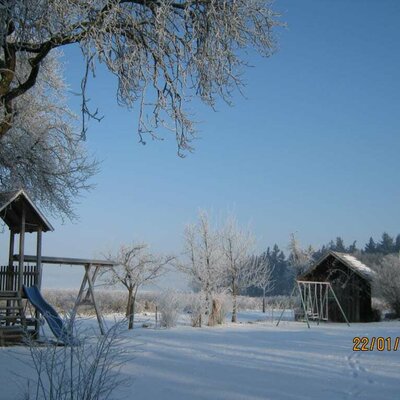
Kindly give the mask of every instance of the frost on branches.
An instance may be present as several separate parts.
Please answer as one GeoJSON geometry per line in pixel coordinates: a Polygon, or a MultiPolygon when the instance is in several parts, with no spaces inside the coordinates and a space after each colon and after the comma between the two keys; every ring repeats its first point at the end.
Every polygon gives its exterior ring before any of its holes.
{"type": "Polygon", "coordinates": [[[161,125],[175,133],[179,152],[191,150],[190,143],[194,136],[193,120],[185,107],[194,95],[212,107],[219,96],[228,101],[232,90],[241,85],[241,67],[246,64],[240,57],[243,48],[252,47],[265,56],[272,54],[275,46],[272,30],[278,25],[277,16],[267,0],[28,0],[0,0],[0,138],[4,139],[16,121],[17,100],[36,85],[44,62],[54,49],[71,44],[79,44],[87,67],[87,72],[83,78],[82,110],[84,119],[83,131],[86,130],[85,120],[96,115],[87,108],[85,91],[88,74],[101,62],[118,79],[117,98],[118,103],[130,108],[137,102],[140,109],[138,132],[143,143],[145,134],[158,138],[156,131],[161,125]],[[23,58],[27,60],[28,71],[24,78],[20,79],[19,67],[23,58]]]}
{"type": "MultiPolygon", "coordinates": [[[[82,145],[80,135],[77,135],[76,118],[68,108],[65,96],[65,85],[63,81],[59,60],[60,55],[54,52],[43,61],[34,87],[17,98],[13,102],[13,122],[7,132],[0,138],[0,183],[2,190],[16,190],[22,187],[44,207],[54,215],[58,214],[65,217],[74,217],[72,206],[81,191],[90,188],[88,180],[97,170],[96,162],[90,159],[82,145]]],[[[29,60],[21,56],[17,63],[15,78],[18,82],[24,81],[29,74],[29,60]]]]}

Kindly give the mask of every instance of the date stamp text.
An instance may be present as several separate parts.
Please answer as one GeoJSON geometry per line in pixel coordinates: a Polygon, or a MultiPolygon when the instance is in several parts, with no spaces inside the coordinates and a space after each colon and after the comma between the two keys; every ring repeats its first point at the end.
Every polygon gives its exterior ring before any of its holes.
{"type": "Polygon", "coordinates": [[[353,351],[375,351],[373,350],[382,351],[398,351],[400,343],[400,337],[357,337],[353,337],[353,351]]]}

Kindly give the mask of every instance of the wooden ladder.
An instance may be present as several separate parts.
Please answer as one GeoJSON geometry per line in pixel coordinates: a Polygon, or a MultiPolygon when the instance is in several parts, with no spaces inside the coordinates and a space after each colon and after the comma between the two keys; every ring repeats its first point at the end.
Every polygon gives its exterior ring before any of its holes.
{"type": "Polygon", "coordinates": [[[22,298],[20,292],[16,291],[2,291],[0,294],[0,346],[4,346],[21,342],[27,331],[27,323],[22,298]]]}

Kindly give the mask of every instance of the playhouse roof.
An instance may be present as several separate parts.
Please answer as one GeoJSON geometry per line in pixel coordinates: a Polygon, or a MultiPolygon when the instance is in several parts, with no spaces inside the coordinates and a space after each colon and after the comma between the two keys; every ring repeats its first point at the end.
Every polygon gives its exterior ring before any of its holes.
{"type": "Polygon", "coordinates": [[[302,278],[306,277],[309,274],[313,271],[318,268],[318,267],[325,259],[329,257],[333,257],[341,262],[345,265],[351,270],[363,278],[370,281],[375,277],[375,272],[370,268],[360,261],[354,256],[346,253],[337,252],[333,251],[330,251],[317,262],[307,271],[303,274],[302,278]]]}
{"type": "Polygon", "coordinates": [[[25,232],[36,232],[40,226],[44,232],[55,230],[52,226],[41,212],[35,205],[26,192],[22,188],[21,190],[0,193],[0,218],[2,218],[9,228],[16,233],[20,233],[21,228],[22,210],[24,206],[26,213],[25,224],[25,232]]]}

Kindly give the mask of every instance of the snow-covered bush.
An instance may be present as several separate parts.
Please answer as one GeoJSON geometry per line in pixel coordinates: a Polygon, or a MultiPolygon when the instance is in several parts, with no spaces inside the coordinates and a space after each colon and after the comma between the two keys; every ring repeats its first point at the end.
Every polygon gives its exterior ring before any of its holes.
{"type": "Polygon", "coordinates": [[[158,308],[160,312],[160,322],[161,326],[168,328],[176,326],[179,316],[183,308],[182,305],[182,297],[177,291],[173,290],[168,290],[160,294],[158,298],[158,308]]]}

